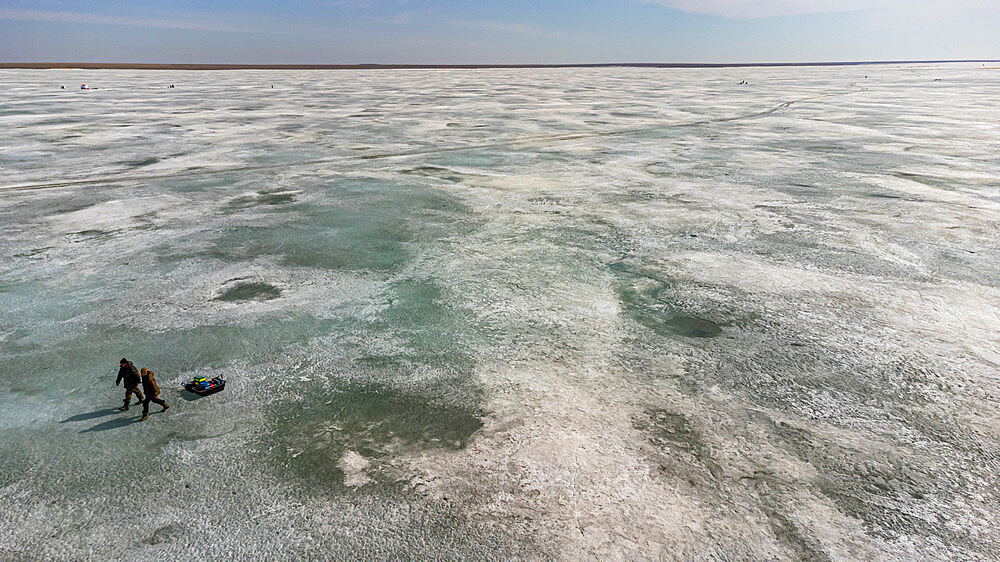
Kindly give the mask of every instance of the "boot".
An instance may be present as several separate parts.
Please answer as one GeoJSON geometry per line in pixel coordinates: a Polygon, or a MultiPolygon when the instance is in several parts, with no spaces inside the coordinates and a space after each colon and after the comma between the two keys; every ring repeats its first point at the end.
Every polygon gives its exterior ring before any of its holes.
{"type": "Polygon", "coordinates": [[[162,406],[161,412],[165,412],[169,407],[168,403],[164,402],[162,406]]]}
{"type": "Polygon", "coordinates": [[[148,419],[148,415],[147,414],[143,414],[139,419],[140,422],[145,421],[148,419]]]}
{"type": "Polygon", "coordinates": [[[125,400],[122,407],[118,408],[119,411],[128,411],[129,409],[129,407],[128,400],[125,400]]]}

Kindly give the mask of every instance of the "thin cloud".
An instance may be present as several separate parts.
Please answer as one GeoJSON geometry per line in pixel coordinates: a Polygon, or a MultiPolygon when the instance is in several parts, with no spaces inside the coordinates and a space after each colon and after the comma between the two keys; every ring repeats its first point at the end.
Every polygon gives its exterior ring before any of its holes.
{"type": "Polygon", "coordinates": [[[738,19],[748,19],[781,16],[881,10],[901,5],[899,0],[642,0],[648,3],[658,4],[686,12],[706,14],[738,19]]]}
{"type": "Polygon", "coordinates": [[[33,21],[90,24],[153,28],[207,31],[240,32],[257,32],[251,29],[200,21],[141,18],[72,12],[17,9],[0,8],[0,20],[33,21]]]}
{"type": "Polygon", "coordinates": [[[958,14],[971,15],[989,13],[995,14],[1000,13],[1000,4],[995,0],[640,0],[646,3],[657,4],[686,12],[713,15],[736,19],[751,19],[782,16],[855,12],[890,13],[901,16],[913,14],[938,15],[958,14]]]}
{"type": "Polygon", "coordinates": [[[364,9],[371,8],[374,4],[374,2],[370,0],[331,0],[318,4],[321,6],[337,8],[347,7],[348,8],[357,8],[364,9]]]}
{"type": "Polygon", "coordinates": [[[496,20],[454,20],[449,23],[457,26],[472,29],[482,30],[544,38],[556,38],[561,39],[566,37],[562,34],[546,31],[525,23],[496,20]]]}
{"type": "Polygon", "coordinates": [[[413,12],[402,12],[398,13],[389,20],[390,23],[398,25],[404,25],[412,23],[414,19],[415,13],[413,12]]]}

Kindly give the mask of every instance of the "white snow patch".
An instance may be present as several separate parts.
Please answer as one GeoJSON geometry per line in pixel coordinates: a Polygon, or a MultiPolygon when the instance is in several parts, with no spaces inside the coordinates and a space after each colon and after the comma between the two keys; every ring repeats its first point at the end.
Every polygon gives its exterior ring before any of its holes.
{"type": "Polygon", "coordinates": [[[360,487],[373,481],[365,474],[365,470],[370,466],[370,461],[355,451],[346,451],[337,464],[337,467],[345,473],[344,485],[351,487],[360,487]]]}

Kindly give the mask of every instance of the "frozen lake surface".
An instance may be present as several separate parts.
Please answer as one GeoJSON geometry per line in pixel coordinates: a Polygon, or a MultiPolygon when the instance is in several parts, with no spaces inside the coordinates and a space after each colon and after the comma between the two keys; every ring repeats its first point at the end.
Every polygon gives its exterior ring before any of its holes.
{"type": "Polygon", "coordinates": [[[587,69],[436,71],[0,71],[0,559],[259,559],[591,557],[691,559],[997,559],[1000,534],[1000,70],[957,64],[760,69],[587,69]],[[171,410],[138,424],[139,411],[117,412],[124,392],[113,384],[121,356],[154,370],[171,410]],[[225,392],[198,400],[177,390],[194,375],[227,376],[225,392]]]}

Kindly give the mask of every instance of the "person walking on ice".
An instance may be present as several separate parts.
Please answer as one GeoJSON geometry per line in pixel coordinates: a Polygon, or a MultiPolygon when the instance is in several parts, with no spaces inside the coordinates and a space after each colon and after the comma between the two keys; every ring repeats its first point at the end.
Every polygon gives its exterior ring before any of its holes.
{"type": "Polygon", "coordinates": [[[125,357],[120,360],[120,367],[116,383],[117,387],[123,380],[126,391],[123,406],[118,409],[124,411],[129,410],[129,402],[134,393],[137,398],[136,405],[143,401],[143,396],[138,387],[140,383],[140,374],[132,362],[128,361],[125,357]]]}
{"type": "Polygon", "coordinates": [[[146,398],[143,402],[143,408],[142,415],[139,421],[146,421],[148,418],[149,402],[154,402],[162,406],[161,412],[166,411],[169,407],[167,402],[158,398],[159,390],[155,380],[153,371],[141,368],[141,379],[146,398]]]}

